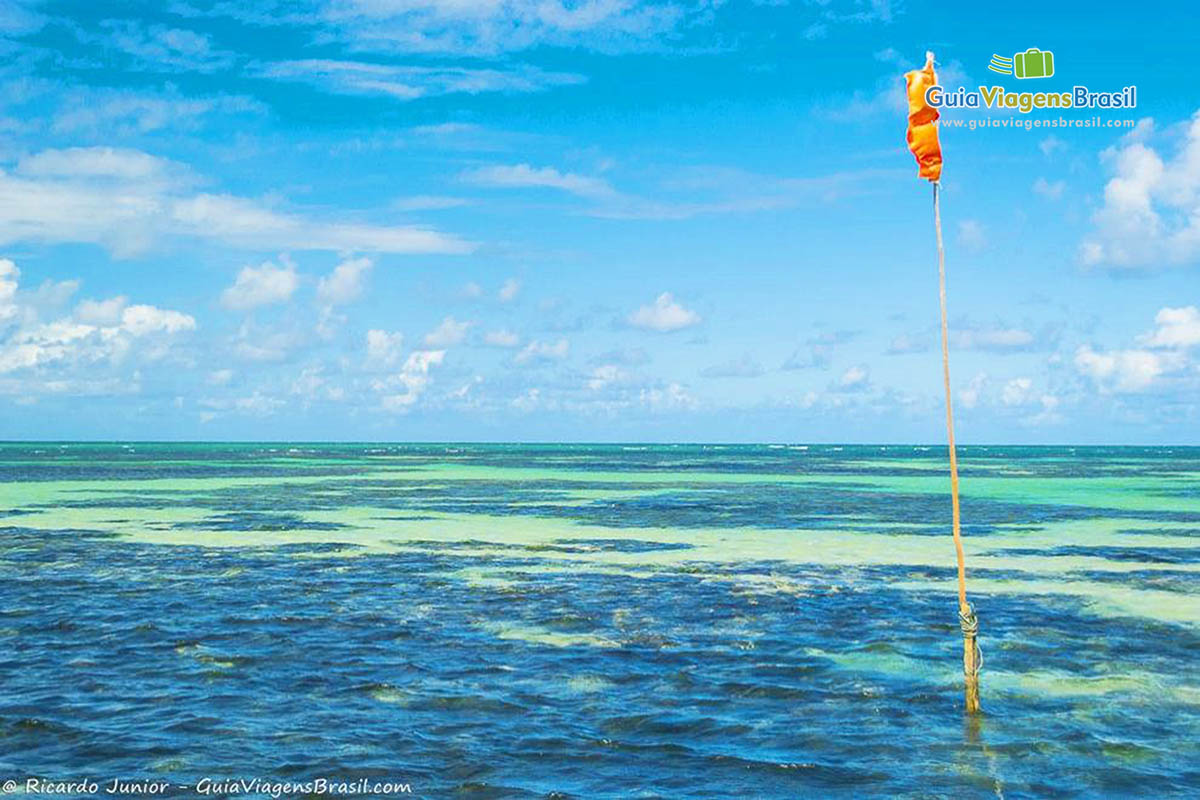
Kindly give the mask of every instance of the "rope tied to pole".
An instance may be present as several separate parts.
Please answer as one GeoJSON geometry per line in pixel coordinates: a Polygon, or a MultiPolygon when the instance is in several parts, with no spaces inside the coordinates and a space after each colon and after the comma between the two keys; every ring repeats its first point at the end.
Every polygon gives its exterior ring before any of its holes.
{"type": "Polygon", "coordinates": [[[973,648],[972,670],[970,676],[977,677],[983,666],[983,654],[977,638],[979,627],[979,623],[972,603],[968,603],[967,608],[958,612],[960,626],[964,639],[968,640],[973,648]]]}

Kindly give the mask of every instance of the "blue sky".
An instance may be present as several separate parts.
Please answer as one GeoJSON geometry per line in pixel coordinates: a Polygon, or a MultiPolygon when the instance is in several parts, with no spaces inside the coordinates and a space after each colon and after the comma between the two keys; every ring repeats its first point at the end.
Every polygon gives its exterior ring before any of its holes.
{"type": "MultiPolygon", "coordinates": [[[[936,270],[929,190],[904,147],[903,74],[934,49],[945,86],[1001,85],[1011,91],[1139,88],[1137,109],[1103,112],[1103,127],[942,129],[953,371],[962,441],[1200,443],[1200,282],[1200,92],[1189,59],[1194,29],[1189,3],[1151,3],[1118,23],[1091,3],[1007,3],[1002,14],[913,2],[730,2],[375,0],[55,4],[0,2],[0,438],[523,440],[942,441],[936,270]],[[1057,75],[1035,82],[987,72],[988,59],[1032,47],[1054,51],[1057,75]]],[[[944,119],[1025,120],[1016,113],[954,109],[944,119]]],[[[1029,118],[1089,119],[1095,112],[1029,114],[1029,118]]]]}

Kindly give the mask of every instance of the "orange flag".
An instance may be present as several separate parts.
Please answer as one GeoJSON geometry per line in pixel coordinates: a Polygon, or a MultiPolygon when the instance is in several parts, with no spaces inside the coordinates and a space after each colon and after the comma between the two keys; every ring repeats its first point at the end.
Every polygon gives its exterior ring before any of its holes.
{"type": "Polygon", "coordinates": [[[928,51],[923,69],[911,71],[905,74],[909,110],[907,136],[908,146],[919,164],[919,177],[935,182],[939,181],[942,168],[942,157],[938,134],[937,121],[940,113],[926,102],[926,90],[938,82],[933,66],[934,54],[928,51]]]}

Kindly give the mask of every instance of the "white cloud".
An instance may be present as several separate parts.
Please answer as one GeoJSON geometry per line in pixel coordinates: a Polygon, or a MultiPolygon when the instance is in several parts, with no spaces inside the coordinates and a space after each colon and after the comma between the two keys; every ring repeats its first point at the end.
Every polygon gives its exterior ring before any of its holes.
{"type": "Polygon", "coordinates": [[[670,292],[664,292],[658,296],[653,304],[641,306],[628,316],[628,323],[634,327],[662,332],[670,332],[697,325],[702,321],[700,315],[676,302],[670,292]]]}
{"type": "Polygon", "coordinates": [[[252,395],[234,399],[232,406],[235,411],[246,415],[263,417],[269,416],[284,405],[284,401],[278,398],[272,397],[256,390],[252,395]]]}
{"type": "Polygon", "coordinates": [[[1060,423],[1064,419],[1058,410],[1061,403],[1060,398],[1052,394],[1042,394],[1038,400],[1041,407],[1037,414],[1025,418],[1024,423],[1032,425],[1046,425],[1060,423]]]}
{"type": "Polygon", "coordinates": [[[171,334],[196,329],[195,319],[188,315],[176,311],[160,309],[150,305],[139,304],[126,307],[121,313],[121,328],[135,336],[142,336],[152,333],[171,334]]]}
{"type": "Polygon", "coordinates": [[[108,30],[107,44],[135,58],[135,66],[144,69],[167,71],[213,72],[231,66],[235,60],[234,53],[214,49],[208,36],[188,30],[157,25],[145,26],[133,21],[110,20],[103,23],[108,30]]]}
{"type": "Polygon", "coordinates": [[[136,151],[111,148],[74,148],[61,151],[44,151],[19,162],[18,174],[0,173],[0,244],[19,242],[78,242],[99,244],[122,256],[143,252],[164,237],[188,237],[217,241],[234,247],[411,253],[419,252],[466,253],[471,246],[451,236],[416,226],[379,226],[356,222],[326,221],[278,211],[256,201],[226,194],[192,193],[197,179],[186,167],[136,151]]]}
{"type": "Polygon", "coordinates": [[[179,167],[164,159],[137,150],[107,147],[72,147],[74,148],[46,150],[23,158],[17,163],[17,172],[26,176],[64,178],[107,178],[128,181],[135,181],[166,178],[169,173],[183,171],[179,167]]]}
{"type": "Polygon", "coordinates": [[[352,223],[324,223],[275,212],[248,200],[228,195],[201,194],[175,203],[172,208],[172,217],[180,229],[191,234],[218,238],[237,245],[262,246],[282,242],[296,249],[339,250],[352,250],[403,253],[458,253],[470,251],[470,247],[461,241],[427,229],[401,226],[385,227],[352,223]]]}
{"type": "Polygon", "coordinates": [[[1140,343],[1148,347],[1177,348],[1186,348],[1200,345],[1200,311],[1194,306],[1176,308],[1164,307],[1156,315],[1155,320],[1157,327],[1153,332],[1145,335],[1139,339],[1140,343]]]}
{"type": "Polygon", "coordinates": [[[1153,132],[1152,124],[1135,131],[1101,154],[1101,161],[1111,166],[1113,176],[1105,186],[1103,206],[1093,215],[1094,232],[1081,243],[1080,254],[1085,264],[1117,268],[1142,268],[1195,262],[1200,256],[1200,114],[1199,110],[1187,124],[1180,146],[1172,156],[1165,157],[1145,142],[1153,132]]]}
{"type": "MultiPolygon", "coordinates": [[[[196,329],[196,320],[187,314],[143,304],[128,306],[123,298],[93,303],[88,307],[103,310],[90,316],[90,322],[81,321],[78,317],[66,317],[48,322],[38,321],[36,309],[24,314],[17,293],[20,271],[12,261],[0,259],[0,323],[21,319],[16,327],[0,339],[0,373],[93,365],[102,362],[117,364],[127,359],[137,348],[145,359],[152,360],[166,355],[175,334],[196,329]]],[[[39,384],[42,389],[53,391],[55,385],[70,385],[66,378],[53,378],[39,384]]]]}
{"type": "MultiPolygon", "coordinates": [[[[669,33],[689,21],[702,22],[711,18],[711,6],[704,3],[656,3],[645,0],[597,0],[577,4],[568,0],[508,0],[504,2],[446,2],[442,0],[406,0],[402,2],[378,2],[374,0],[351,0],[322,5],[315,12],[330,35],[357,50],[479,56],[495,55],[545,45],[574,48],[590,48],[608,52],[645,47],[649,41],[669,33]]],[[[260,24],[278,22],[279,15],[249,12],[260,24]]]]}
{"type": "Polygon", "coordinates": [[[933,347],[933,338],[923,333],[911,333],[909,334],[901,334],[893,338],[885,352],[889,355],[899,355],[926,352],[933,347]]]}
{"type": "Polygon", "coordinates": [[[1065,188],[1065,181],[1056,181],[1052,182],[1047,180],[1043,177],[1038,177],[1034,182],[1032,186],[1032,191],[1036,194],[1040,195],[1049,199],[1059,199],[1062,195],[1065,188]]]}
{"type": "Polygon", "coordinates": [[[508,278],[498,291],[498,300],[505,303],[513,301],[519,293],[521,288],[521,282],[514,278],[508,278]]]}
{"type": "Polygon", "coordinates": [[[477,299],[483,296],[484,290],[482,286],[476,282],[471,281],[464,285],[461,291],[462,296],[469,299],[477,299]]]}
{"type": "Polygon", "coordinates": [[[503,68],[473,68],[458,66],[432,66],[394,65],[357,61],[344,61],[324,59],[308,59],[261,64],[257,70],[258,77],[305,83],[327,92],[339,94],[381,96],[401,101],[410,101],[418,98],[451,94],[477,94],[489,92],[524,93],[543,91],[554,87],[583,83],[586,79],[579,74],[545,71],[527,64],[503,68]]]}
{"type": "Polygon", "coordinates": [[[1034,396],[1031,379],[1027,377],[1019,377],[1008,381],[1003,388],[1001,396],[1002,402],[1007,406],[1017,406],[1026,405],[1034,396]]]}
{"type": "Polygon", "coordinates": [[[594,368],[586,383],[588,390],[599,391],[611,385],[628,382],[632,376],[616,364],[603,364],[594,368]]]}
{"type": "Polygon", "coordinates": [[[461,178],[470,183],[483,186],[499,188],[549,188],[559,190],[582,197],[597,198],[613,197],[616,193],[613,188],[603,179],[562,172],[550,167],[537,168],[527,164],[498,165],[476,169],[463,173],[461,178]]]}
{"type": "Polygon", "coordinates": [[[226,386],[231,382],[235,374],[233,370],[226,368],[209,372],[205,382],[212,386],[226,386]]]}
{"type": "Polygon", "coordinates": [[[465,198],[449,196],[419,195],[398,198],[391,203],[392,208],[401,211],[413,211],[442,210],[466,205],[470,202],[465,198]]]}
{"type": "Polygon", "coordinates": [[[967,386],[958,393],[958,398],[962,406],[966,409],[972,409],[978,406],[982,394],[990,381],[986,373],[980,372],[975,375],[967,385],[967,386]]]}
{"type": "Polygon", "coordinates": [[[302,368],[298,375],[293,379],[289,392],[293,395],[302,398],[303,405],[307,408],[314,402],[322,399],[336,402],[345,399],[345,389],[341,386],[331,383],[325,376],[325,367],[321,364],[311,364],[302,368]]]}
{"type": "Polygon", "coordinates": [[[681,384],[672,382],[663,388],[654,387],[642,389],[639,394],[639,400],[641,404],[653,410],[663,411],[668,410],[691,410],[699,407],[699,401],[688,392],[681,384]]]}
{"type": "Polygon", "coordinates": [[[4,322],[15,317],[19,311],[16,302],[16,295],[19,284],[20,272],[15,263],[7,259],[0,259],[0,322],[4,322]]]}
{"type": "Polygon", "coordinates": [[[844,371],[834,388],[839,391],[846,392],[855,392],[862,391],[870,387],[870,376],[869,369],[864,365],[857,365],[850,367],[844,371]]]}
{"type": "Polygon", "coordinates": [[[249,113],[264,114],[267,106],[247,96],[220,95],[203,97],[181,95],[178,91],[168,86],[169,91],[162,93],[145,93],[139,91],[89,88],[73,90],[65,94],[61,109],[55,117],[52,128],[55,133],[70,134],[86,132],[123,136],[143,134],[167,128],[178,131],[197,127],[205,117],[214,114],[244,115],[249,113]]]}
{"type": "Polygon", "coordinates": [[[116,296],[102,301],[92,300],[84,300],[77,305],[74,314],[79,321],[90,324],[103,325],[112,325],[117,324],[121,317],[122,312],[128,304],[128,299],[124,296],[116,296]]]}
{"type": "Polygon", "coordinates": [[[22,302],[28,307],[28,311],[34,312],[39,316],[56,313],[78,292],[81,283],[78,279],[58,281],[46,279],[34,290],[22,292],[22,302]]]}
{"type": "Polygon", "coordinates": [[[299,278],[292,263],[284,259],[284,266],[277,266],[271,262],[263,262],[259,267],[247,266],[243,267],[238,274],[234,284],[224,290],[221,296],[221,304],[226,308],[233,310],[249,310],[260,306],[280,303],[287,301],[299,286],[299,278]]]}
{"type": "Polygon", "coordinates": [[[436,328],[425,335],[424,344],[431,348],[444,348],[461,343],[465,338],[468,330],[474,324],[469,321],[457,321],[453,316],[446,316],[436,328]]]}
{"type": "Polygon", "coordinates": [[[520,342],[520,336],[512,331],[505,329],[497,329],[499,330],[490,331],[485,334],[484,339],[485,343],[490,346],[504,348],[512,348],[518,346],[520,342]]]}
{"type": "Polygon", "coordinates": [[[390,332],[378,329],[373,329],[368,331],[366,335],[368,363],[375,366],[388,367],[398,362],[403,348],[404,337],[401,332],[390,332]]]}
{"type": "Polygon", "coordinates": [[[431,381],[430,371],[444,361],[445,350],[417,350],[410,354],[401,370],[387,379],[376,384],[376,388],[387,391],[381,398],[381,407],[385,410],[404,413],[410,409],[427,389],[431,381]],[[395,388],[403,388],[403,392],[389,391],[395,388]]]}
{"type": "Polygon", "coordinates": [[[1076,351],[1074,362],[1079,372],[1091,378],[1103,392],[1134,393],[1148,390],[1162,374],[1178,366],[1179,359],[1170,355],[1146,350],[1132,349],[1108,351],[1097,351],[1087,346],[1082,346],[1076,351]]]}
{"type": "Polygon", "coordinates": [[[233,352],[243,360],[257,362],[273,362],[284,361],[298,348],[304,343],[302,337],[292,330],[277,330],[254,325],[248,317],[240,327],[232,342],[233,352]]]}
{"type": "Polygon", "coordinates": [[[1195,365],[1189,354],[1190,348],[1200,345],[1200,311],[1194,306],[1161,308],[1155,316],[1156,328],[1136,338],[1138,347],[1105,351],[1083,346],[1077,349],[1074,360],[1077,371],[1092,379],[1101,392],[1136,393],[1162,389],[1170,385],[1170,379],[1183,374],[1195,365]]]}
{"type": "Polygon", "coordinates": [[[361,295],[365,279],[374,264],[369,258],[355,258],[345,260],[338,264],[329,275],[320,279],[317,289],[318,301],[328,306],[345,305],[355,300],[361,295]]]}
{"type": "Polygon", "coordinates": [[[555,342],[544,342],[537,340],[529,342],[514,358],[515,364],[524,364],[538,362],[562,360],[569,355],[569,343],[567,339],[561,338],[555,342]]]}

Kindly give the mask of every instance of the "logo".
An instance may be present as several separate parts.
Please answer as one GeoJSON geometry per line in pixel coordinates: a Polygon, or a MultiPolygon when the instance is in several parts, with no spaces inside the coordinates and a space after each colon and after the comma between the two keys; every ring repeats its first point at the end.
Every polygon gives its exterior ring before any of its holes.
{"type": "MultiPolygon", "coordinates": [[[[1023,114],[1060,109],[1128,109],[1137,107],[1137,86],[1129,85],[1118,91],[1094,91],[1083,85],[1055,88],[1051,85],[1040,91],[1011,91],[1001,85],[981,86],[972,91],[963,85],[950,91],[936,84],[926,88],[925,100],[934,109],[988,109],[1001,111],[1010,110],[1023,114]]],[[[993,54],[988,65],[990,71],[1020,79],[1051,78],[1056,74],[1054,53],[1036,48],[1029,48],[1010,57],[993,54]]]]}
{"type": "Polygon", "coordinates": [[[989,70],[1000,74],[1013,75],[1019,79],[1045,78],[1054,76],[1055,70],[1053,53],[1049,51],[1042,51],[1036,48],[1030,48],[1022,53],[1017,53],[1011,58],[994,54],[988,66],[989,70]]]}

